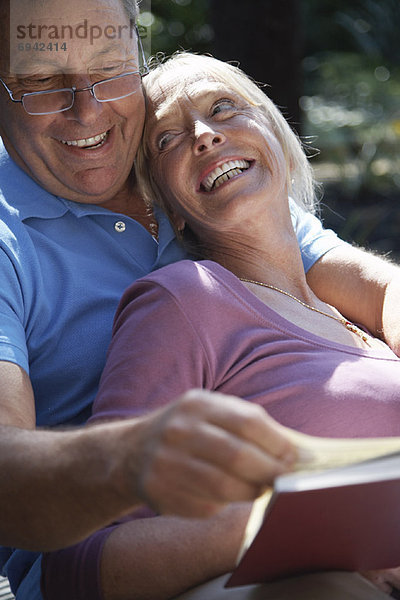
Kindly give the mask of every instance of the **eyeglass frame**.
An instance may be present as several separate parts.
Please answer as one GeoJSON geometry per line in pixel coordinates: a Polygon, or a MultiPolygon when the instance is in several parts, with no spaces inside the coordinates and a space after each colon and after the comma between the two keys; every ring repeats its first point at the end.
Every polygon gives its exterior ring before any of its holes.
{"type": "Polygon", "coordinates": [[[15,99],[12,92],[1,77],[0,81],[8,93],[12,102],[17,103],[21,103],[26,113],[32,116],[41,116],[60,113],[69,110],[73,107],[75,100],[75,94],[79,92],[89,91],[98,103],[111,102],[116,101],[133,95],[136,91],[121,97],[105,100],[100,100],[96,97],[95,90],[96,86],[103,83],[119,79],[129,75],[138,74],[142,78],[149,73],[149,67],[145,55],[143,46],[137,26],[136,27],[138,45],[142,59],[143,65],[139,70],[131,71],[102,80],[94,83],[89,86],[79,89],[74,86],[67,88],[60,88],[52,90],[45,90],[34,92],[28,92],[22,95],[20,99],[15,99]],[[30,113],[26,108],[23,101],[24,97],[30,96],[29,97],[67,91],[72,93],[72,101],[70,106],[59,110],[41,113],[30,113]]]}

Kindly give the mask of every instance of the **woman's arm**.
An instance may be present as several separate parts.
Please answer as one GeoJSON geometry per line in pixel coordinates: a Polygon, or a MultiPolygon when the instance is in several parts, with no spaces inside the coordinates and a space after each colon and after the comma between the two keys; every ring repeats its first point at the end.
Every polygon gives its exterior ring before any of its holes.
{"type": "Polygon", "coordinates": [[[212,518],[205,520],[198,520],[169,517],[159,517],[126,523],[113,530],[105,543],[101,564],[101,585],[105,600],[166,600],[208,580],[229,572],[234,568],[250,507],[246,503],[228,507],[212,518]]]}

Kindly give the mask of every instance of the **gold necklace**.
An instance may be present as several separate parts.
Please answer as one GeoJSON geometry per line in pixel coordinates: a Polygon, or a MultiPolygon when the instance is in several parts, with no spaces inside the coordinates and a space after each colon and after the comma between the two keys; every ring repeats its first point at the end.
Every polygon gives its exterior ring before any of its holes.
{"type": "Polygon", "coordinates": [[[294,300],[300,304],[304,307],[312,311],[320,314],[337,321],[347,328],[346,329],[360,337],[364,342],[370,345],[369,340],[370,336],[354,324],[343,317],[339,317],[332,314],[327,313],[321,310],[306,303],[290,293],[270,284],[268,284],[261,282],[245,278],[239,278],[241,281],[257,285],[274,290],[294,300]]]}

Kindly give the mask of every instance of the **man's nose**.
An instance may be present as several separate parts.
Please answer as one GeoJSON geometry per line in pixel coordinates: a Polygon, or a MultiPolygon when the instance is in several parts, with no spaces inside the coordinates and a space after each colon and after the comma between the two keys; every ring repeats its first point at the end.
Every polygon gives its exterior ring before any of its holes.
{"type": "Polygon", "coordinates": [[[205,122],[199,120],[194,123],[194,151],[196,154],[200,154],[215,147],[216,146],[224,143],[226,139],[224,135],[213,127],[205,122]]]}
{"type": "Polygon", "coordinates": [[[78,121],[83,125],[90,125],[94,123],[104,109],[103,104],[97,101],[90,88],[91,82],[86,79],[74,80],[74,85],[77,89],[74,95],[74,103],[70,110],[66,111],[64,114],[66,118],[78,121]]]}

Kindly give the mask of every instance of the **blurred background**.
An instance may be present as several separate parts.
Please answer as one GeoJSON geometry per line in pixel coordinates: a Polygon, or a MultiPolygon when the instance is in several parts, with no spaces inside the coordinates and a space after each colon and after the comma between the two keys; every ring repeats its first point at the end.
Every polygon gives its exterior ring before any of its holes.
{"type": "Polygon", "coordinates": [[[400,0],[142,0],[142,25],[151,31],[151,52],[170,54],[178,49],[210,53],[220,59],[238,62],[243,70],[259,82],[267,84],[265,90],[278,105],[309,148],[317,180],[321,182],[321,215],[325,225],[336,230],[342,238],[385,254],[400,262],[400,0]]]}

